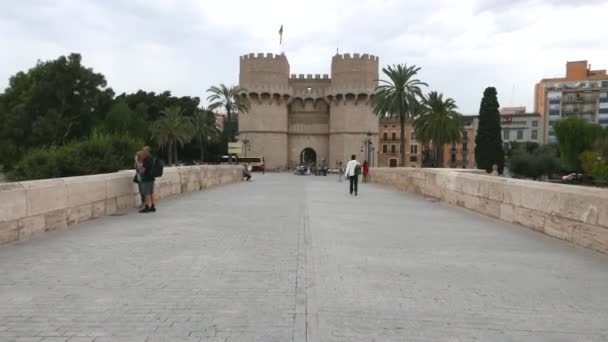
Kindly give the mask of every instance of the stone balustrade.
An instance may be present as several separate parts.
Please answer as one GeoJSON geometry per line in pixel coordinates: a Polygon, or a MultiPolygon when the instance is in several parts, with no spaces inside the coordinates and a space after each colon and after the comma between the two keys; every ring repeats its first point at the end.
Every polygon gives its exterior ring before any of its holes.
{"type": "Polygon", "coordinates": [[[476,170],[403,168],[375,168],[370,170],[369,178],[371,182],[387,185],[400,190],[432,197],[447,203],[472,210],[488,216],[508,222],[515,223],[563,240],[604,253],[608,253],[608,191],[604,189],[514,179],[490,176],[476,170]]]}
{"type": "MultiPolygon", "coordinates": [[[[23,240],[52,231],[62,230],[74,224],[123,211],[141,204],[137,186],[133,181],[134,171],[121,171],[116,173],[64,178],[6,183],[0,183],[0,243],[23,240]]],[[[165,168],[163,176],[156,180],[155,191],[156,200],[176,194],[203,190],[215,186],[242,181],[242,168],[238,166],[206,166],[189,166],[165,168]]]]}

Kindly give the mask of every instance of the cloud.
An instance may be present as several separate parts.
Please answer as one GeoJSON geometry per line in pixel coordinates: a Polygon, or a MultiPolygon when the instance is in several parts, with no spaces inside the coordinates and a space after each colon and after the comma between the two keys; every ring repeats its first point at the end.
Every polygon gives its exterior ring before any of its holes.
{"type": "Polygon", "coordinates": [[[249,52],[280,52],[277,29],[284,24],[285,52],[289,59],[292,73],[329,73],[331,57],[336,51],[378,54],[382,64],[407,63],[422,66],[421,78],[431,85],[429,90],[438,90],[455,99],[463,112],[476,113],[484,87],[492,85],[498,88],[501,105],[532,105],[534,83],[544,77],[563,74],[566,60],[586,59],[599,68],[608,68],[608,47],[604,43],[606,32],[603,13],[608,12],[608,1],[506,0],[413,0],[305,1],[275,0],[255,1],[235,0],[213,1],[189,0],[174,1],[166,0],[30,0],[17,2],[0,2],[0,40],[6,53],[0,55],[0,88],[6,87],[9,76],[33,66],[38,59],[45,60],[72,52],[83,53],[83,62],[106,75],[109,85],[119,92],[143,89],[155,91],[172,90],[175,95],[204,96],[208,86],[222,82],[230,84],[238,81],[238,57],[249,52]]]}

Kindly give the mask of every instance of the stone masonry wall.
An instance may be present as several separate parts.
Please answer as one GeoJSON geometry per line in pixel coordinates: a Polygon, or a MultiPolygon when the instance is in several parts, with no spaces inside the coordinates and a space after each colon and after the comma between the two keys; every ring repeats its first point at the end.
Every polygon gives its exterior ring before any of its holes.
{"type": "MultiPolygon", "coordinates": [[[[0,184],[0,244],[8,242],[25,240],[50,231],[65,230],[68,226],[131,208],[141,204],[137,186],[133,181],[134,171],[121,171],[116,173],[32,181],[5,183],[0,184]]],[[[210,187],[242,181],[242,168],[238,166],[184,166],[165,168],[163,177],[156,179],[155,194],[157,200],[176,194],[204,190],[210,187]]]]}
{"type": "Polygon", "coordinates": [[[476,170],[401,168],[370,168],[370,182],[387,185],[401,190],[435,198],[453,205],[466,208],[511,223],[515,223],[560,239],[591,249],[608,254],[608,191],[600,189],[569,185],[547,183],[489,176],[476,170]]]}

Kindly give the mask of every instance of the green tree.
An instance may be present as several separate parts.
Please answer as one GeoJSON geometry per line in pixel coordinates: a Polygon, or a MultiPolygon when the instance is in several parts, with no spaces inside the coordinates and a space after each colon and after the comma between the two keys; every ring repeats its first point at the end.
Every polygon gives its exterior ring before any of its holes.
{"type": "Polygon", "coordinates": [[[247,113],[251,108],[249,99],[243,95],[246,91],[246,89],[236,86],[228,87],[221,83],[219,86],[212,86],[207,90],[210,94],[207,98],[210,104],[209,104],[208,108],[211,112],[220,109],[226,110],[226,120],[224,120],[224,135],[227,137],[228,141],[233,141],[238,131],[237,121],[238,113],[247,113]]]}
{"type": "Polygon", "coordinates": [[[424,144],[433,143],[435,154],[438,158],[438,166],[443,168],[443,148],[445,144],[455,143],[460,141],[462,137],[463,125],[462,116],[456,111],[457,107],[454,100],[451,98],[443,99],[443,94],[432,91],[427,97],[422,99],[422,105],[420,109],[420,114],[415,117],[414,122],[414,127],[416,139],[424,144]]]}
{"type": "Polygon", "coordinates": [[[193,127],[191,118],[184,116],[180,107],[172,107],[162,112],[162,117],[153,123],[152,128],[152,135],[161,148],[168,151],[168,164],[176,164],[178,160],[177,149],[178,145],[182,146],[192,140],[193,134],[193,127]]]}
{"type": "Polygon", "coordinates": [[[204,151],[207,144],[219,137],[220,132],[216,124],[215,115],[210,111],[202,109],[197,111],[192,118],[193,130],[194,139],[197,141],[200,152],[200,161],[203,162],[204,160],[204,151]]]}
{"type": "Polygon", "coordinates": [[[582,167],[578,156],[585,151],[591,150],[602,136],[602,129],[600,125],[591,123],[580,117],[573,116],[557,121],[554,127],[561,155],[561,160],[562,168],[568,171],[575,172],[582,172],[582,167]]]}
{"type": "Polygon", "coordinates": [[[492,170],[493,165],[498,165],[498,173],[502,174],[504,167],[504,153],[501,132],[501,128],[499,110],[499,104],[497,98],[497,93],[495,87],[486,88],[481,102],[479,114],[479,124],[475,141],[476,145],[475,150],[475,156],[477,168],[486,170],[489,174],[492,170]]]}
{"type": "Polygon", "coordinates": [[[373,99],[373,110],[375,114],[381,117],[389,117],[394,115],[398,115],[400,122],[400,154],[401,158],[400,166],[405,166],[405,123],[411,119],[414,112],[419,105],[419,101],[423,96],[421,90],[421,86],[427,86],[427,84],[415,78],[420,68],[413,65],[408,67],[405,63],[386,67],[382,69],[384,74],[389,80],[379,80],[380,84],[375,90],[375,95],[373,99]]]}
{"type": "Polygon", "coordinates": [[[140,106],[134,110],[130,109],[124,98],[115,102],[104,120],[100,126],[102,132],[103,132],[115,135],[126,135],[139,138],[145,140],[148,136],[148,131],[147,112],[145,106],[140,106]]]}
{"type": "Polygon", "coordinates": [[[19,72],[10,78],[8,87],[0,97],[0,142],[3,146],[0,150],[0,163],[9,166],[16,162],[26,150],[37,146],[60,145],[72,140],[88,136],[96,124],[103,119],[111,104],[114,94],[111,88],[106,88],[107,84],[104,76],[82,65],[82,57],[78,54],[71,54],[51,61],[41,62],[26,72],[19,72]]]}

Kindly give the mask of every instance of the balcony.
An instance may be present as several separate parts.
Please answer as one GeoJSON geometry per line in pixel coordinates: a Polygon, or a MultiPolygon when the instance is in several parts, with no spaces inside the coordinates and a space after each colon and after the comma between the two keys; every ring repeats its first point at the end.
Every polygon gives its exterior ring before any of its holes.
{"type": "Polygon", "coordinates": [[[569,103],[596,103],[599,97],[595,96],[566,96],[562,98],[562,103],[566,104],[569,103]]]}

